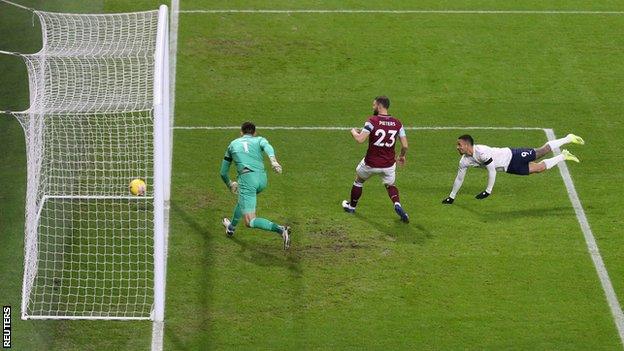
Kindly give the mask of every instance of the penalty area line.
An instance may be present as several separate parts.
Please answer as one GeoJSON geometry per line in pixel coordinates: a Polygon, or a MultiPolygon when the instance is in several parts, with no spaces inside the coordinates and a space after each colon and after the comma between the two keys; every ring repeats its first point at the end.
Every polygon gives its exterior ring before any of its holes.
{"type": "MultiPolygon", "coordinates": [[[[539,130],[541,131],[546,129],[539,127],[506,127],[484,126],[418,126],[408,127],[404,126],[404,130],[539,130]]],[[[257,126],[258,130],[349,130],[354,127],[342,126],[262,126],[257,126]]],[[[240,129],[240,126],[174,126],[173,130],[235,130],[240,129]]]]}
{"type": "MultiPolygon", "coordinates": [[[[558,166],[576,215],[579,224],[584,236],[588,251],[595,267],[597,273],[619,335],[623,347],[624,345],[624,314],[622,310],[605,265],[589,223],[567,166],[565,162],[560,162],[558,166]]],[[[547,139],[551,141],[556,139],[553,129],[544,129],[547,139]]],[[[557,148],[553,149],[553,154],[559,154],[560,150],[557,148]]]]}
{"type": "Polygon", "coordinates": [[[179,13],[192,14],[221,14],[225,13],[232,14],[461,14],[512,14],[561,15],[623,15],[624,11],[602,11],[580,10],[382,10],[332,9],[295,9],[289,10],[269,9],[191,9],[189,10],[180,10],[179,13]]]}

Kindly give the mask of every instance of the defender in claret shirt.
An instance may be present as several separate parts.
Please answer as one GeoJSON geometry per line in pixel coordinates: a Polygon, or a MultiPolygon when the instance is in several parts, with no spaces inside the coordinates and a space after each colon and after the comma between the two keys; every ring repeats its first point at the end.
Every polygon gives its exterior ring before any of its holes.
{"type": "Polygon", "coordinates": [[[584,145],[583,138],[569,133],[566,137],[550,141],[539,148],[500,148],[474,144],[474,139],[469,135],[463,135],[458,138],[456,148],[460,155],[459,168],[450,195],[441,202],[445,204],[452,204],[462,185],[468,167],[476,167],[485,168],[488,172],[488,181],[487,188],[475,197],[480,200],[487,198],[492,193],[497,171],[520,175],[526,175],[543,172],[553,167],[564,160],[579,162],[579,159],[567,150],[562,150],[561,154],[538,162],[533,162],[555,149],[569,143],[584,145]]]}
{"type": "Polygon", "coordinates": [[[369,117],[362,130],[352,129],[351,134],[358,143],[362,143],[368,139],[369,145],[366,155],[356,168],[356,177],[352,187],[350,201],[344,200],[341,205],[346,212],[354,213],[358,202],[361,196],[364,182],[374,175],[380,175],[396,212],[404,223],[409,223],[409,217],[402,207],[399,197],[399,189],[395,186],[396,170],[396,161],[401,165],[405,164],[408,142],[404,128],[399,120],[388,114],[388,109],[391,101],[385,96],[378,96],[373,102],[374,115],[369,117]],[[395,145],[398,138],[401,144],[400,156],[396,157],[395,145]]]}

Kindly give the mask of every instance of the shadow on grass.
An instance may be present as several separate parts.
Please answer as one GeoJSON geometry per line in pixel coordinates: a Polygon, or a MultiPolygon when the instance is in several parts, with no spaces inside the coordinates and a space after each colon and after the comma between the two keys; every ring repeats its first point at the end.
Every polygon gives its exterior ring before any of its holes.
{"type": "MultiPolygon", "coordinates": [[[[216,254],[215,243],[221,240],[217,235],[223,235],[223,241],[235,243],[239,248],[237,255],[240,259],[262,267],[281,267],[287,270],[291,283],[285,285],[279,289],[288,289],[290,298],[283,303],[293,306],[293,311],[303,304],[301,300],[304,292],[303,272],[296,245],[296,237],[289,251],[283,251],[281,238],[274,233],[263,233],[259,230],[255,234],[266,235],[265,242],[260,243],[248,240],[245,235],[250,233],[237,233],[231,238],[226,240],[224,232],[220,231],[216,234],[205,225],[197,220],[197,215],[189,212],[174,202],[171,203],[172,215],[185,222],[192,231],[192,235],[198,235],[201,239],[201,251],[203,255],[197,258],[201,261],[205,271],[210,270],[218,258],[216,254]]],[[[203,327],[204,331],[195,330],[195,335],[176,332],[176,327],[166,327],[166,341],[175,345],[175,349],[188,350],[200,349],[205,350],[219,348],[207,337],[211,332],[211,324],[219,322],[209,318],[208,316],[217,314],[212,303],[215,293],[214,282],[204,277],[196,283],[197,287],[194,291],[198,291],[201,295],[201,305],[194,314],[203,327]]],[[[231,248],[232,253],[236,254],[236,245],[225,245],[231,248]]],[[[296,320],[304,317],[301,316],[290,316],[296,320]]],[[[298,324],[294,323],[290,328],[298,328],[298,324]]],[[[231,264],[237,264],[238,260],[233,260],[231,264]]],[[[285,329],[281,332],[290,332],[285,329]]]]}
{"type": "Polygon", "coordinates": [[[379,231],[400,241],[420,244],[424,244],[426,240],[432,238],[433,234],[428,229],[418,222],[417,218],[410,217],[410,223],[403,223],[396,217],[388,218],[388,220],[383,222],[379,222],[355,212],[355,217],[360,220],[365,222],[379,231]]]}
{"type": "Polygon", "coordinates": [[[546,207],[523,209],[502,210],[488,211],[485,212],[476,210],[474,207],[461,204],[455,204],[450,206],[456,206],[467,212],[471,213],[476,217],[483,221],[495,220],[498,221],[511,221],[521,219],[559,216],[574,216],[574,209],[570,206],[546,207]]]}
{"type": "MultiPolygon", "coordinates": [[[[284,285],[276,288],[281,290],[286,289],[288,298],[282,302],[290,306],[289,310],[293,312],[288,316],[295,321],[284,325],[284,329],[280,330],[281,333],[290,334],[294,335],[303,333],[302,326],[304,325],[305,315],[297,312],[303,304],[305,287],[304,283],[300,257],[301,253],[297,249],[297,242],[296,237],[288,251],[284,251],[281,238],[278,240],[270,240],[269,245],[260,245],[248,242],[245,237],[237,237],[237,233],[229,239],[240,247],[238,256],[243,260],[262,267],[282,267],[288,270],[290,278],[290,283],[284,285]]],[[[276,233],[269,233],[267,239],[277,239],[270,237],[276,233]]],[[[303,349],[304,347],[300,345],[294,349],[303,349]]]]}
{"type": "Polygon", "coordinates": [[[179,337],[176,335],[176,331],[173,328],[169,327],[167,323],[165,321],[165,326],[164,331],[166,339],[172,343],[175,347],[175,350],[183,350],[181,351],[193,350],[192,348],[185,344],[183,340],[179,337]]]}
{"type": "Polygon", "coordinates": [[[282,247],[282,242],[280,237],[279,241],[275,240],[275,246],[268,247],[251,244],[247,242],[244,238],[239,238],[236,234],[229,239],[240,247],[239,256],[242,259],[253,264],[266,267],[276,266],[286,268],[292,273],[294,277],[301,277],[302,271],[300,264],[300,260],[296,252],[296,247],[292,246],[291,247],[290,251],[282,252],[278,254],[273,253],[278,249],[282,247]],[[246,251],[251,255],[245,255],[246,251]]]}
{"type": "Polygon", "coordinates": [[[527,209],[519,209],[504,211],[498,211],[490,213],[490,215],[496,215],[500,219],[516,219],[529,217],[536,218],[541,217],[564,216],[571,216],[572,218],[575,216],[574,209],[570,206],[562,206],[558,207],[553,207],[547,208],[547,207],[527,209]]]}
{"type": "MultiPolygon", "coordinates": [[[[213,238],[210,237],[208,229],[196,220],[196,218],[179,205],[176,201],[170,201],[171,211],[170,217],[175,217],[182,220],[193,232],[188,234],[194,235],[200,238],[202,256],[197,259],[201,261],[204,270],[210,270],[214,265],[214,249],[213,238]]],[[[211,301],[213,300],[214,292],[212,285],[205,275],[200,275],[203,278],[194,283],[189,283],[198,287],[191,292],[201,296],[201,305],[199,310],[194,314],[203,327],[203,331],[207,333],[206,329],[210,329],[210,322],[206,316],[209,316],[212,311],[211,301]]],[[[196,335],[182,336],[176,334],[176,329],[168,326],[166,316],[165,332],[165,340],[174,344],[176,349],[185,350],[191,350],[195,348],[198,340],[206,340],[196,335]],[[189,342],[195,346],[188,346],[189,342]]],[[[212,349],[214,345],[202,345],[202,349],[212,349]]],[[[185,297],[178,295],[177,299],[182,299],[185,297]]],[[[183,326],[180,330],[185,330],[183,326]]],[[[169,250],[170,254],[173,251],[169,250]]],[[[170,286],[169,289],[174,288],[170,286]]],[[[165,308],[172,308],[170,306],[165,308]]]]}

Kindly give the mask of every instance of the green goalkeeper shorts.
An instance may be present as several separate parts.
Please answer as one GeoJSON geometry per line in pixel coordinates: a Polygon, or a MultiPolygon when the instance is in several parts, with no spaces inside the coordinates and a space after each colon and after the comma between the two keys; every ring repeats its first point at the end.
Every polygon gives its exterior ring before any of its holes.
{"type": "Polygon", "coordinates": [[[256,211],[257,194],[264,190],[267,185],[267,176],[265,171],[255,172],[250,172],[242,174],[238,176],[239,190],[238,199],[238,203],[243,214],[252,213],[256,211]]]}

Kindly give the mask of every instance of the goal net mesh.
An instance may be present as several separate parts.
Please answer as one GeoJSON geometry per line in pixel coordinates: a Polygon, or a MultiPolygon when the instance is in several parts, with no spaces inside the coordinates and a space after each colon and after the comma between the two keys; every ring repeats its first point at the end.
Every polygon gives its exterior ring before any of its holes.
{"type": "Polygon", "coordinates": [[[27,154],[27,182],[24,277],[22,311],[23,318],[71,318],[148,319],[152,310],[154,278],[154,201],[152,189],[154,170],[154,72],[158,11],[125,14],[93,15],[50,13],[35,11],[42,25],[43,49],[36,54],[22,55],[28,68],[30,91],[30,107],[26,111],[14,113],[25,131],[27,154]],[[135,178],[144,179],[148,185],[146,196],[133,196],[128,191],[128,183],[135,178]]]}

